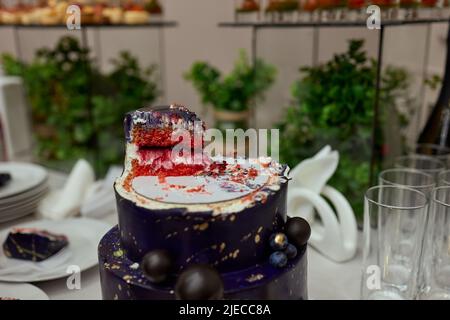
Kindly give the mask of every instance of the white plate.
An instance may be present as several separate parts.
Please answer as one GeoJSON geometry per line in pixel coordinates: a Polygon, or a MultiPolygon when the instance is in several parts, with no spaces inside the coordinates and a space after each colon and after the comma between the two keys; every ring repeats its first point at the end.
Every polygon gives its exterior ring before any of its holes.
{"type": "Polygon", "coordinates": [[[30,284],[26,283],[4,283],[0,282],[0,298],[13,298],[21,300],[49,300],[49,297],[40,289],[30,284]]]}
{"type": "Polygon", "coordinates": [[[4,242],[11,228],[16,227],[27,227],[47,230],[54,233],[67,235],[70,244],[61,252],[41,262],[34,262],[7,258],[4,254],[2,249],[0,252],[0,281],[17,282],[32,282],[45,281],[69,276],[66,269],[70,266],[78,266],[81,272],[98,264],[97,246],[102,237],[112,226],[104,222],[96,220],[84,218],[75,218],[60,221],[42,220],[35,221],[11,227],[0,232],[0,243],[4,242]],[[6,268],[10,271],[5,272],[6,268]]]}
{"type": "Polygon", "coordinates": [[[2,213],[0,216],[0,223],[1,223],[18,219],[34,213],[38,210],[37,209],[38,204],[33,204],[29,205],[14,209],[14,210],[7,213],[2,213]]]}
{"type": "Polygon", "coordinates": [[[40,202],[42,198],[46,195],[47,190],[43,190],[45,191],[41,192],[21,201],[15,202],[5,205],[0,205],[0,217],[3,213],[7,213],[11,210],[13,210],[19,207],[22,207],[26,205],[32,204],[36,204],[40,202]]]}
{"type": "Polygon", "coordinates": [[[44,182],[47,178],[47,171],[43,167],[33,164],[29,163],[11,162],[0,162],[0,172],[6,172],[11,174],[11,181],[6,185],[0,188],[0,199],[3,199],[7,197],[13,196],[32,189],[35,188],[44,182]]]}
{"type": "MultiPolygon", "coordinates": [[[[19,219],[28,215],[30,215],[36,212],[36,209],[34,208],[29,210],[23,211],[12,216],[2,217],[0,217],[0,224],[7,222],[8,222],[19,219]]],[[[1,247],[0,249],[1,251],[1,247]]]]}
{"type": "Polygon", "coordinates": [[[48,185],[45,181],[43,184],[41,184],[36,187],[22,193],[2,199],[0,199],[0,207],[6,206],[17,203],[17,202],[21,202],[28,199],[40,194],[44,193],[49,190],[48,189],[48,185]]]}

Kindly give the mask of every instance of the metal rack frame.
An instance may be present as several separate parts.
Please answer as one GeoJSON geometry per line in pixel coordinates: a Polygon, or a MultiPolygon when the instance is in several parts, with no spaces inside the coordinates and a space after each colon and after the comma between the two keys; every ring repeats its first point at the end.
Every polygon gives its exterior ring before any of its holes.
{"type": "MultiPolygon", "coordinates": [[[[375,85],[374,112],[372,139],[372,149],[370,177],[370,181],[374,182],[374,168],[378,156],[377,151],[376,141],[377,129],[379,121],[380,86],[381,86],[381,73],[383,61],[384,43],[385,29],[389,27],[416,25],[424,25],[428,26],[424,61],[423,76],[426,72],[426,64],[428,64],[429,52],[429,41],[431,25],[435,23],[448,23],[449,25],[447,40],[447,49],[445,69],[443,83],[446,89],[441,91],[437,102],[443,104],[448,104],[450,99],[450,20],[446,18],[437,18],[435,19],[397,20],[382,21],[378,32],[377,65],[375,85]]],[[[253,64],[256,60],[257,56],[257,45],[258,31],[264,29],[313,28],[313,43],[312,47],[313,65],[317,64],[318,58],[319,28],[337,28],[360,27],[366,27],[366,21],[342,21],[337,22],[288,22],[278,23],[256,22],[220,22],[218,26],[224,28],[251,28],[251,35],[252,51],[251,55],[253,64]]]]}
{"type": "MultiPolygon", "coordinates": [[[[165,60],[165,40],[163,30],[163,28],[172,27],[176,27],[178,24],[174,21],[157,21],[144,24],[113,24],[109,25],[89,24],[83,24],[79,30],[67,30],[73,33],[80,36],[80,40],[82,48],[88,48],[88,40],[87,29],[94,29],[96,32],[94,36],[97,43],[99,40],[99,29],[111,29],[124,28],[128,29],[147,28],[158,29],[159,55],[159,71],[160,75],[161,91],[166,95],[165,60]]],[[[6,27],[12,28],[16,54],[20,60],[24,60],[20,46],[20,39],[19,30],[37,30],[60,29],[67,29],[66,24],[50,25],[22,25],[0,24],[0,27],[8,28],[6,27]]],[[[93,124],[92,108],[90,96],[92,95],[91,86],[88,84],[87,93],[88,97],[87,101],[88,117],[93,124]]],[[[97,137],[94,136],[92,143],[95,153],[94,166],[97,168],[99,148],[97,137]]],[[[92,78],[88,68],[85,69],[88,75],[89,82],[92,82],[92,78]]],[[[98,52],[98,56],[100,56],[100,52],[98,52]]]]}

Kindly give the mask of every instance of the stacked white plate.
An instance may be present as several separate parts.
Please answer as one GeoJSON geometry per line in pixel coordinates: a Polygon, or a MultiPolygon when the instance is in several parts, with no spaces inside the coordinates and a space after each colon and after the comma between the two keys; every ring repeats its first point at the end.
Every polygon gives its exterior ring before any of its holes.
{"type": "Polygon", "coordinates": [[[46,170],[42,167],[34,164],[17,162],[0,162],[0,173],[10,173],[11,179],[7,184],[0,188],[0,223],[20,218],[35,212],[39,202],[44,196],[48,189],[47,180],[48,174],[46,170]]]}

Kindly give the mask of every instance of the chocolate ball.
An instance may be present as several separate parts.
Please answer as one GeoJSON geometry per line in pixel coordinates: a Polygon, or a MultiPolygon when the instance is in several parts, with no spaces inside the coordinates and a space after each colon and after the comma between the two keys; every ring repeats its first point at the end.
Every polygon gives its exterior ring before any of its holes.
{"type": "Polygon", "coordinates": [[[210,266],[205,264],[194,264],[185,269],[179,276],[175,285],[175,295],[178,300],[218,300],[223,298],[224,292],[224,286],[220,275],[217,270],[210,266]]]}
{"type": "Polygon", "coordinates": [[[269,241],[270,241],[270,245],[272,249],[278,251],[283,250],[287,247],[288,243],[288,239],[284,233],[274,233],[276,234],[272,234],[269,241]]]}
{"type": "Polygon", "coordinates": [[[289,218],[285,225],[285,233],[290,243],[294,245],[299,248],[306,244],[311,234],[311,229],[309,223],[305,219],[298,217],[292,217],[294,218],[289,218]]]}
{"type": "Polygon", "coordinates": [[[146,278],[150,281],[154,283],[160,283],[165,281],[168,277],[173,269],[173,265],[171,257],[167,250],[154,250],[147,253],[143,258],[141,262],[141,267],[144,274],[146,278]]]}
{"type": "Polygon", "coordinates": [[[269,258],[269,261],[271,265],[277,268],[281,268],[285,266],[286,266],[288,259],[285,253],[280,251],[276,251],[271,254],[269,258]]]}

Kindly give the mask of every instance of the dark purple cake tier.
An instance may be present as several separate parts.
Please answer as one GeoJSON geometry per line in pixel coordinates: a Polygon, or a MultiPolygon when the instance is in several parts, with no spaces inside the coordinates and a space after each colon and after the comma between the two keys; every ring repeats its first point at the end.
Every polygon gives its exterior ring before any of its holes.
{"type": "MultiPolygon", "coordinates": [[[[250,299],[291,300],[307,299],[307,264],[306,245],[298,250],[297,258],[289,261],[285,267],[281,268],[272,267],[267,261],[244,269],[221,274],[225,290],[224,299],[250,299]]],[[[174,299],[174,279],[170,279],[163,285],[156,285],[147,280],[140,269],[139,264],[128,258],[121,245],[118,228],[116,227],[107,233],[101,241],[99,247],[100,272],[102,285],[102,294],[104,299],[157,299],[161,300],[174,299]]]]}
{"type": "Polygon", "coordinates": [[[248,267],[256,263],[264,262],[268,258],[270,251],[268,240],[271,234],[281,229],[286,219],[286,202],[287,184],[282,184],[279,190],[269,195],[266,199],[234,213],[217,215],[212,212],[190,212],[183,208],[159,209],[150,209],[138,206],[132,201],[123,198],[120,194],[116,193],[122,244],[128,256],[138,262],[147,252],[157,249],[167,249],[175,258],[175,265],[177,269],[193,263],[207,263],[212,265],[220,271],[232,271],[248,267]]]}
{"type": "Polygon", "coordinates": [[[184,107],[173,105],[167,107],[145,108],[128,113],[125,120],[126,149],[124,171],[114,184],[119,224],[102,239],[99,247],[100,269],[103,295],[104,299],[174,299],[174,286],[176,281],[177,297],[181,299],[190,299],[194,297],[211,299],[222,297],[223,289],[225,299],[306,299],[306,244],[308,235],[291,232],[306,229],[301,221],[296,225],[292,219],[286,224],[287,217],[286,206],[288,183],[288,167],[268,157],[246,159],[216,156],[212,158],[203,148],[204,124],[196,115],[184,107]],[[187,280],[194,273],[196,281],[187,280]],[[288,228],[290,224],[300,228],[288,228]]]}

